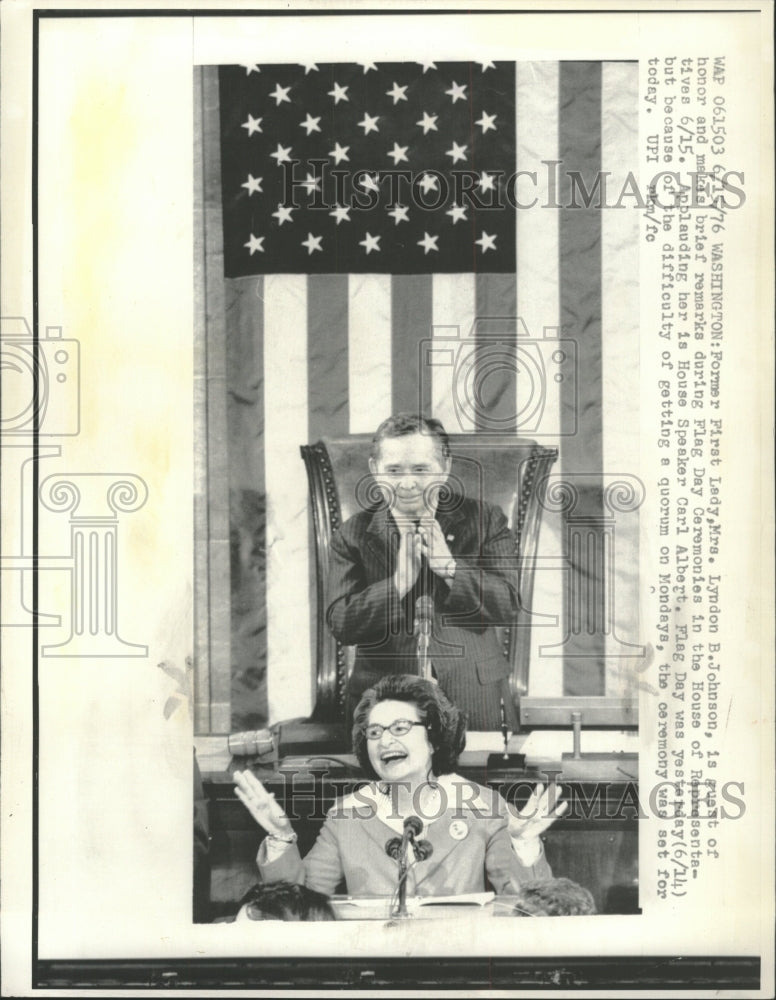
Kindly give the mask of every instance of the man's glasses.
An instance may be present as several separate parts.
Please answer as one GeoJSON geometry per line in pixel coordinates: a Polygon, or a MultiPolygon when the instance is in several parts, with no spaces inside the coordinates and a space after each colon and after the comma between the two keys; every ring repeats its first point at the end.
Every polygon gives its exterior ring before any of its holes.
{"type": "Polygon", "coordinates": [[[425,726],[425,722],[415,722],[404,719],[399,719],[386,726],[374,723],[367,725],[364,730],[367,740],[371,741],[380,739],[384,731],[388,730],[392,735],[397,737],[405,735],[410,732],[411,728],[415,726],[425,726]]]}

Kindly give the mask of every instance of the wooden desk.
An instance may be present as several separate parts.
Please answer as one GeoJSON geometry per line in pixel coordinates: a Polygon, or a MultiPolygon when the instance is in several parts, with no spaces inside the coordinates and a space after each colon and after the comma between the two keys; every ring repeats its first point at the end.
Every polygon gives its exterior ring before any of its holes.
{"type": "MultiPolygon", "coordinates": [[[[632,760],[624,760],[623,755],[611,754],[611,761],[596,759],[595,780],[563,780],[561,760],[546,760],[504,777],[485,772],[486,751],[464,752],[457,771],[463,776],[498,789],[506,800],[523,806],[536,784],[554,778],[562,784],[569,807],[567,814],[543,835],[546,854],[555,875],[570,878],[592,891],[599,913],[638,913],[638,830],[637,781],[627,776],[636,773],[632,760]]],[[[255,758],[232,758],[227,749],[225,736],[196,739],[197,756],[208,803],[210,826],[211,900],[213,916],[235,911],[237,901],[257,879],[255,856],[263,834],[233,792],[233,770],[251,769],[294,819],[302,856],[312,847],[327,811],[338,798],[364,783],[353,756],[336,754],[337,762],[317,756],[308,764],[271,760],[258,764],[255,758]]]]}

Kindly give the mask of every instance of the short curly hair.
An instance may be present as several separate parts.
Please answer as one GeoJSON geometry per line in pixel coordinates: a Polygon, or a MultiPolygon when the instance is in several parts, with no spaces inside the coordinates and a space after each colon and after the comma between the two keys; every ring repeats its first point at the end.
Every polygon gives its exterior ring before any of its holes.
{"type": "Polygon", "coordinates": [[[554,916],[587,915],[596,913],[595,901],[589,890],[565,877],[560,877],[547,880],[526,882],[519,887],[515,900],[515,911],[518,915],[529,916],[554,916]]]}
{"type": "Polygon", "coordinates": [[[267,883],[257,883],[248,890],[239,903],[238,910],[245,906],[247,918],[253,920],[314,921],[329,921],[337,919],[327,896],[304,885],[281,881],[267,883]]]}
{"type": "Polygon", "coordinates": [[[435,776],[452,773],[456,769],[459,757],[465,746],[466,736],[466,715],[446,697],[437,684],[414,675],[397,674],[386,676],[375,685],[364,692],[355,710],[352,734],[353,751],[366,775],[374,779],[379,778],[370,761],[365,730],[371,710],[382,701],[395,700],[414,704],[418,710],[421,720],[426,723],[429,741],[433,747],[432,768],[435,776]]]}

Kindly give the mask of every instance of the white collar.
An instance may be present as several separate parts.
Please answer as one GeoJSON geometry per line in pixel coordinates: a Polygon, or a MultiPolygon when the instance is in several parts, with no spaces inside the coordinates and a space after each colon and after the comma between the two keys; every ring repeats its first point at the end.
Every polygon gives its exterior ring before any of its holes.
{"type": "MultiPolygon", "coordinates": [[[[418,787],[435,790],[433,798],[425,798],[429,793],[424,794],[423,810],[419,809],[415,812],[423,822],[424,831],[438,819],[452,811],[457,813],[462,809],[474,809],[486,815],[490,806],[482,797],[477,784],[455,773],[443,775],[418,787]],[[461,788],[468,785],[477,789],[477,795],[461,795],[461,788]]],[[[405,817],[396,812],[390,791],[381,791],[382,782],[373,782],[360,788],[357,794],[352,793],[342,798],[341,807],[348,808],[371,807],[378,818],[390,828],[399,834],[403,834],[405,817]]]]}

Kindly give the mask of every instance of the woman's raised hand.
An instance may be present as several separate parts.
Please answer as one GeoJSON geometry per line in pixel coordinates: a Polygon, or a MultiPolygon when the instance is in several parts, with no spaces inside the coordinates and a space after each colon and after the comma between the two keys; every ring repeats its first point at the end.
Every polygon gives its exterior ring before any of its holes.
{"type": "Polygon", "coordinates": [[[568,801],[560,801],[562,789],[559,785],[551,784],[546,788],[539,782],[523,809],[518,811],[515,806],[508,804],[508,831],[511,839],[525,842],[538,837],[566,812],[568,807],[568,801]]]}
{"type": "Polygon", "coordinates": [[[242,801],[253,817],[268,834],[283,839],[288,839],[292,836],[293,832],[290,820],[276,800],[273,794],[269,793],[258,779],[249,771],[234,771],[235,794],[242,801]]]}

